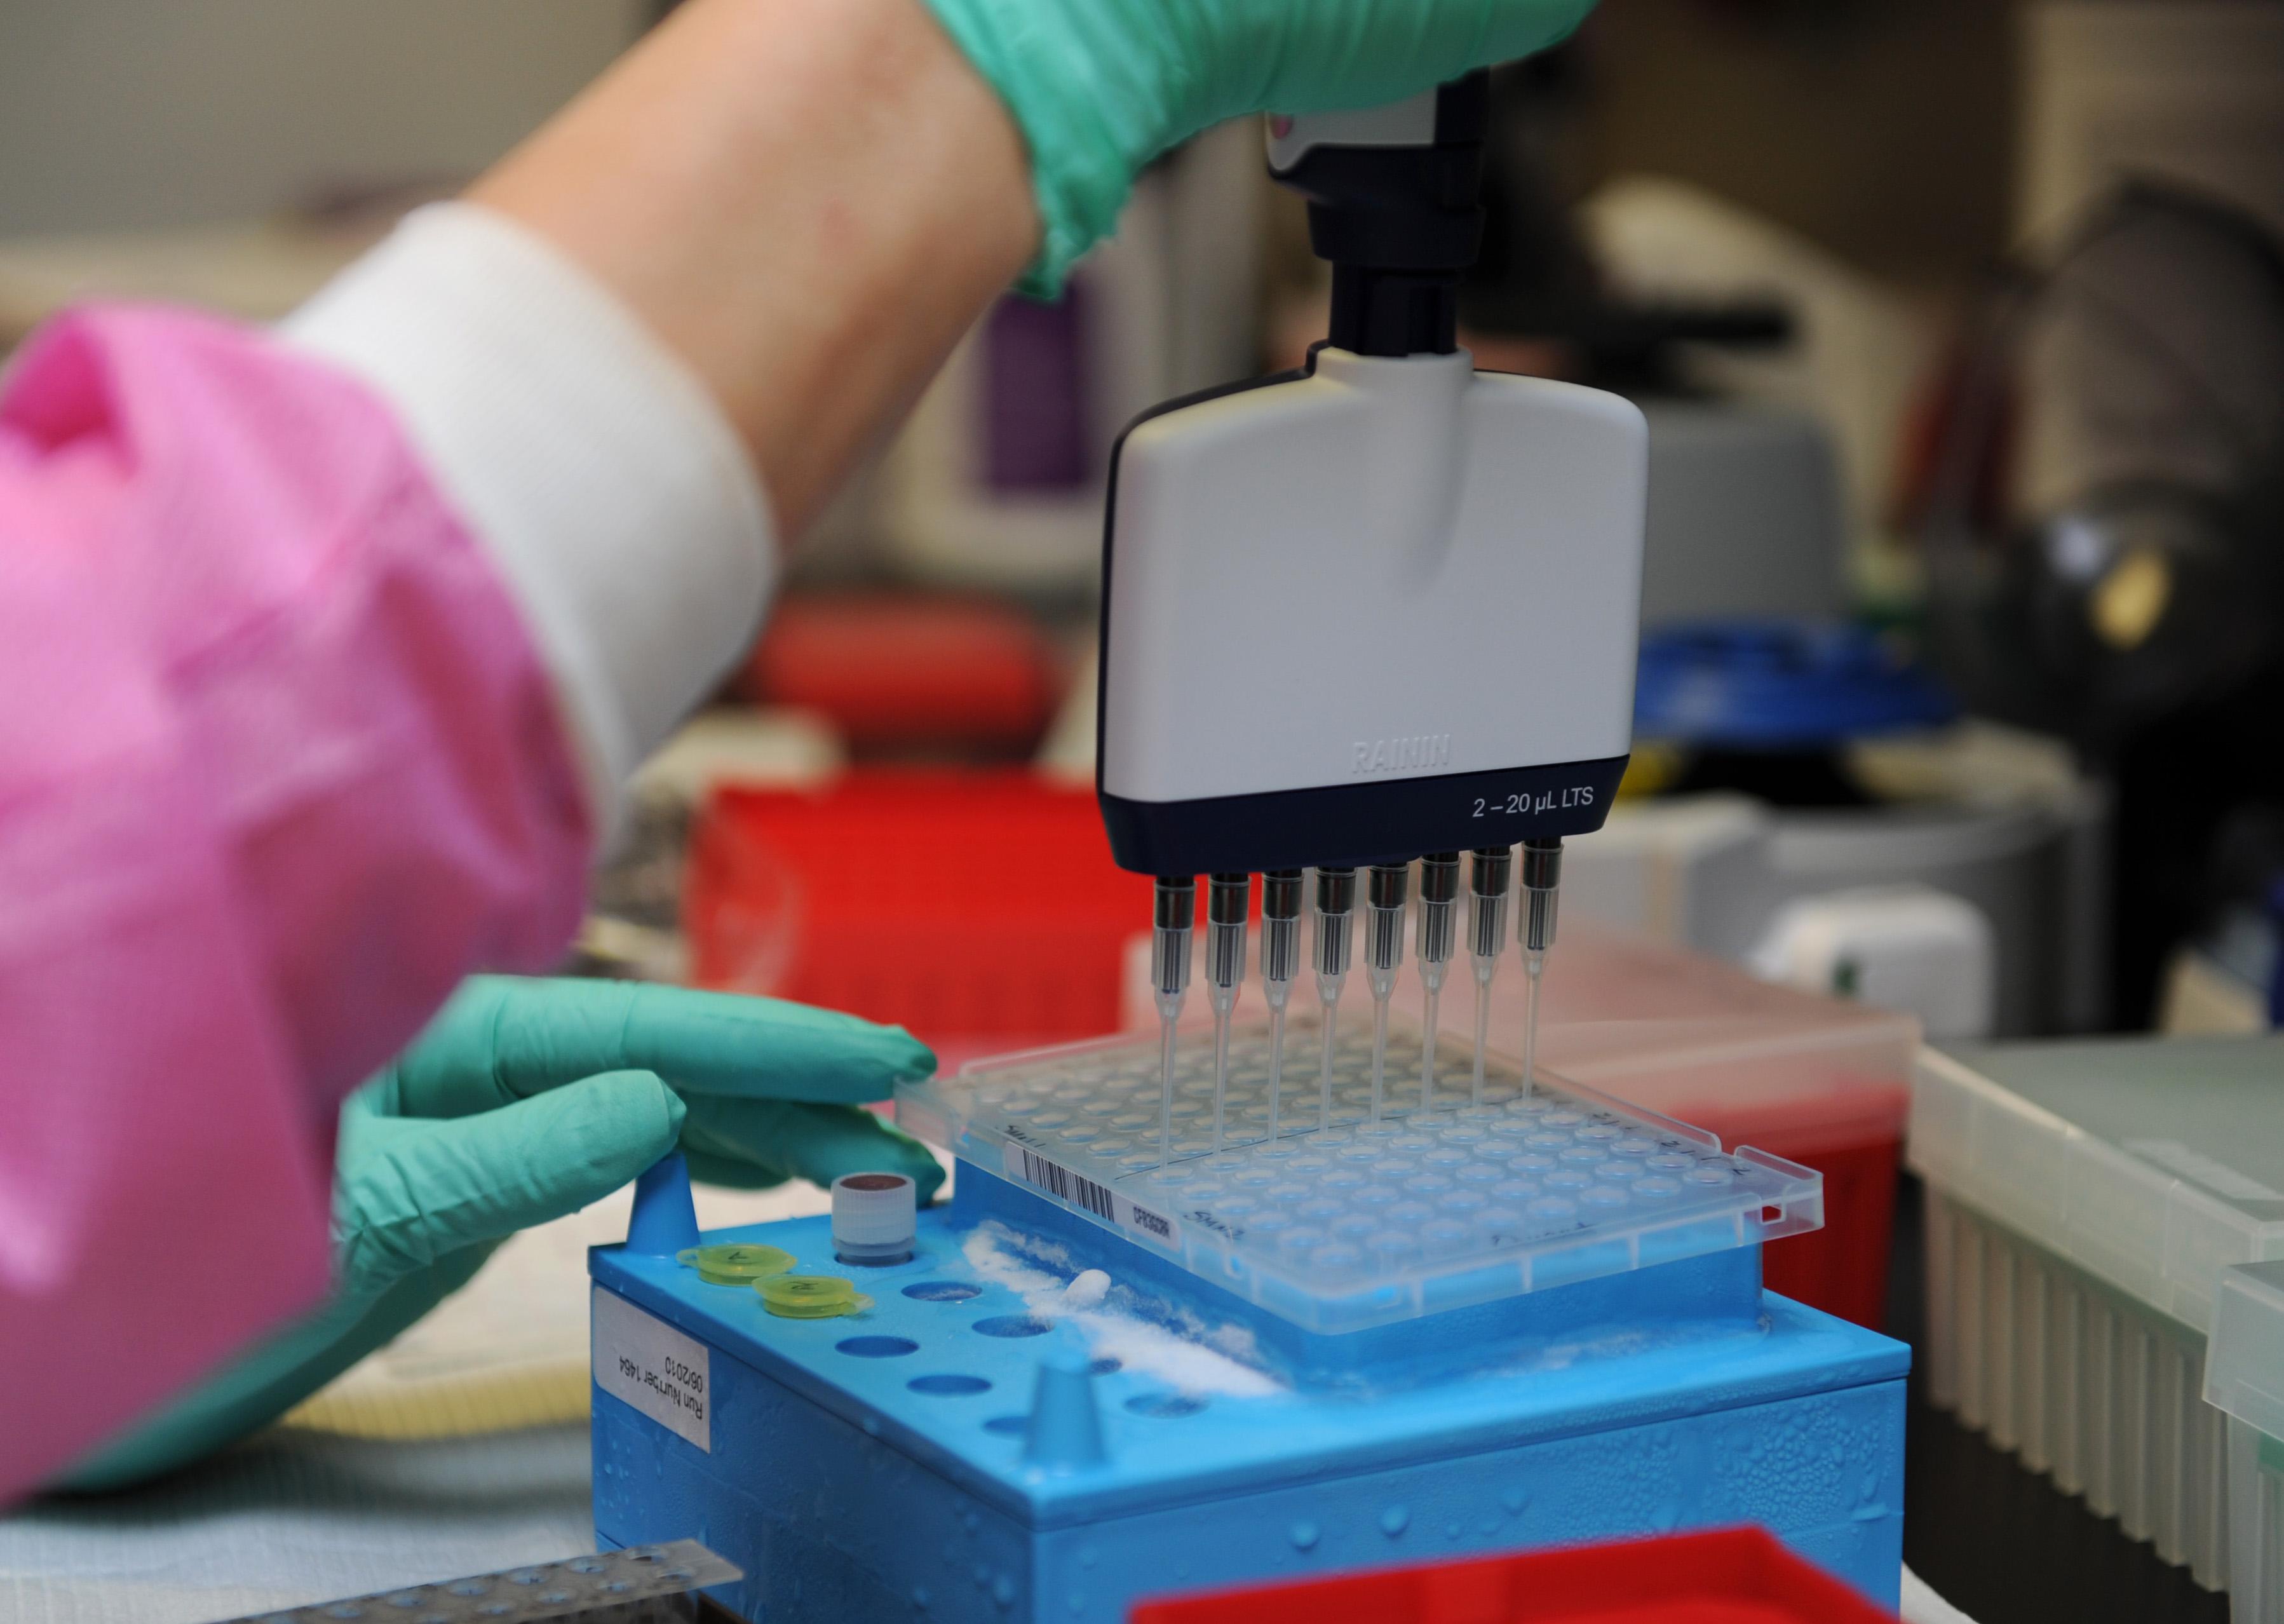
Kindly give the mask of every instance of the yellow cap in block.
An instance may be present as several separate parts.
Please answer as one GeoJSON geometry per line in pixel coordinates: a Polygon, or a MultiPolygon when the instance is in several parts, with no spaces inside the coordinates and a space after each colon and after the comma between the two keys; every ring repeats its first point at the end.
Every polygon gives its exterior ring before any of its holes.
{"type": "Polygon", "coordinates": [[[677,1253],[677,1261],[695,1269],[703,1282],[721,1285],[743,1285],[765,1277],[786,1274],[795,1262],[791,1253],[772,1246],[747,1244],[724,1244],[688,1249],[677,1253]]]}
{"type": "Polygon", "coordinates": [[[856,1292],[852,1281],[838,1277],[782,1275],[757,1281],[756,1287],[769,1313],[783,1317],[807,1318],[832,1317],[857,1313],[872,1306],[872,1300],[856,1292]]]}

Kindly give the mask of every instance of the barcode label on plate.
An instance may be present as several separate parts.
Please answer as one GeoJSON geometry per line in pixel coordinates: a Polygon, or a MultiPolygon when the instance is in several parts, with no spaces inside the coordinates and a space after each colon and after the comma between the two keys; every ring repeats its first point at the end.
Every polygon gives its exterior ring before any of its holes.
{"type": "Polygon", "coordinates": [[[1179,1245],[1179,1226],[1173,1218],[1140,1205],[1109,1186],[1089,1178],[1010,1139],[1005,1146],[1004,1167],[1008,1176],[1021,1181],[1109,1222],[1130,1230],[1163,1248],[1179,1245]]]}

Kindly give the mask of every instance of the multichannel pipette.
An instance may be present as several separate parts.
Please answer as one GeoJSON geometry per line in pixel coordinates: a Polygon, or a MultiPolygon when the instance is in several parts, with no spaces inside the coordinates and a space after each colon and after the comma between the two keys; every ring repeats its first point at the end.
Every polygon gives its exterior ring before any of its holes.
{"type": "Polygon", "coordinates": [[[1280,1104],[1286,1015],[1291,988],[1299,968],[1299,933],[1303,875],[1300,869],[1273,870],[1263,875],[1263,918],[1262,967],[1264,998],[1271,1010],[1271,1039],[1269,1058],[1267,1139],[1272,1150],[1280,1136],[1280,1104]]]}
{"type": "Polygon", "coordinates": [[[1424,1112],[1434,1108],[1435,1067],[1438,1038],[1440,995],[1454,948],[1459,860],[1457,851],[1430,854],[1421,859],[1418,933],[1418,958],[1424,995],[1420,1109],[1424,1112]]]}
{"type": "Polygon", "coordinates": [[[1528,1091],[1535,1083],[1535,1059],[1544,960],[1554,940],[1562,843],[1560,838],[1533,838],[1523,840],[1521,876],[1524,902],[1520,930],[1527,981],[1521,1086],[1528,1091]]]}
{"type": "MultiPolygon", "coordinates": [[[[1314,246],[1333,265],[1330,334],[1304,370],[1145,414],[1117,443],[1106,549],[1097,789],[1116,862],[1138,874],[1230,876],[1264,872],[1263,959],[1272,1021],[1281,1023],[1295,964],[1301,869],[1340,905],[1319,913],[1318,974],[1329,1057],[1358,867],[1396,874],[1420,855],[1482,848],[1506,865],[1513,843],[1586,833],[1601,827],[1628,758],[1638,638],[1647,434],[1639,410],[1617,397],[1550,380],[1478,373],[1455,340],[1459,276],[1478,248],[1486,81],[1475,74],[1395,107],[1300,116],[1271,126],[1271,173],[1307,198],[1314,246]],[[1427,656],[1393,662],[1352,653],[1390,646],[1427,656]]],[[[1420,959],[1433,1008],[1452,952],[1457,866],[1442,855],[1423,864],[1420,959]]],[[[1480,910],[1495,929],[1479,988],[1506,941],[1506,872],[1480,910]]],[[[1400,910],[1373,910],[1371,965],[1378,981],[1400,910]]],[[[1324,1062],[1317,1125],[1332,1125],[1333,1070],[1324,1062]]],[[[1435,1088],[1432,1015],[1422,1096],[1435,1088]]],[[[1272,1135],[1282,1130],[1279,1074],[1271,1089],[1272,1135]]]]}
{"type": "Polygon", "coordinates": [[[1487,847],[1473,852],[1470,876],[1470,944],[1476,989],[1471,1092],[1471,1105],[1482,1107],[1491,984],[1506,943],[1512,854],[1507,847],[1487,847]]]}
{"type": "Polygon", "coordinates": [[[1376,864],[1369,871],[1365,931],[1366,972],[1375,1005],[1371,1087],[1370,1124],[1376,1128],[1381,1124],[1385,1099],[1385,1071],[1389,1002],[1403,957],[1409,868],[1407,864],[1376,864]]]}
{"type": "Polygon", "coordinates": [[[1316,979],[1322,1011],[1319,1131],[1331,1128],[1337,1008],[1349,964],[1356,876],[1354,868],[1326,868],[1317,871],[1314,905],[1314,949],[1316,979]]]}
{"type": "Polygon", "coordinates": [[[1159,877],[1155,887],[1152,964],[1153,986],[1162,1025],[1162,1074],[1159,1165],[1162,1168],[1171,1161],[1171,1135],[1177,1023],[1189,983],[1194,916],[1194,877],[1159,877]]]}
{"type": "Polygon", "coordinates": [[[1245,974],[1247,935],[1250,902],[1250,875],[1242,872],[1215,874],[1209,879],[1206,972],[1208,989],[1216,1020],[1213,1131],[1213,1150],[1217,1155],[1224,1147],[1231,1019],[1245,974]]]}

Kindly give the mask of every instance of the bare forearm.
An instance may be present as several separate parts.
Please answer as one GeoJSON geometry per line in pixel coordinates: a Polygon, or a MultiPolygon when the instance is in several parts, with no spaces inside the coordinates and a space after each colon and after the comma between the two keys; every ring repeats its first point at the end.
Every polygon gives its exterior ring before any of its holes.
{"type": "Polygon", "coordinates": [[[471,196],[545,236],[619,294],[713,393],[750,449],[786,537],[798,535],[869,441],[897,417],[964,330],[1033,253],[1038,234],[1023,144],[999,102],[916,0],[691,0],[677,16],[480,183],[471,196]]]}

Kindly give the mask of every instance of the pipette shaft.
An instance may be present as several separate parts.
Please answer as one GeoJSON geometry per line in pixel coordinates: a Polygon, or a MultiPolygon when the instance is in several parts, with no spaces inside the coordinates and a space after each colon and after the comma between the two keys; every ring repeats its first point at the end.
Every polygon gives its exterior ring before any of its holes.
{"type": "Polygon", "coordinates": [[[1159,1167],[1163,1167],[1171,1161],[1171,1128],[1176,1067],[1177,1027],[1190,980],[1192,942],[1194,922],[1194,877],[1159,878],[1154,900],[1153,984],[1162,1023],[1162,1103],[1159,1167]]]}

